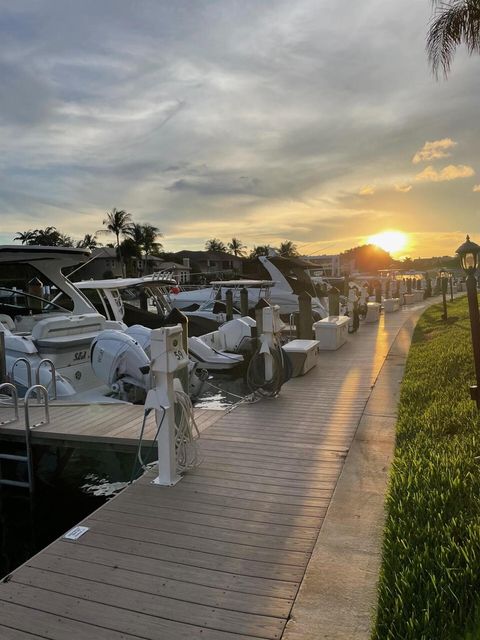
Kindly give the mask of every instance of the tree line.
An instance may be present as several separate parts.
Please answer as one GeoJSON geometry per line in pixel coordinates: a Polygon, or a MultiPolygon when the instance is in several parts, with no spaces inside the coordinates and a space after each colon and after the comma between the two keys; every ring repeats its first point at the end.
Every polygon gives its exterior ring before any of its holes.
{"type": "MultiPolygon", "coordinates": [[[[115,247],[124,273],[126,264],[133,259],[141,259],[144,255],[149,255],[170,258],[173,254],[165,252],[160,239],[163,235],[158,227],[150,223],[135,223],[131,214],[124,210],[114,208],[106,213],[103,222],[104,227],[92,234],[88,233],[80,240],[75,241],[71,236],[63,233],[53,226],[18,232],[13,241],[18,241],[25,245],[56,246],[84,248],[91,250],[102,245],[97,236],[104,234],[112,234],[115,238],[115,243],[106,243],[107,247],[115,247]]],[[[228,242],[224,242],[215,237],[206,241],[205,251],[228,253],[237,257],[257,258],[258,256],[267,255],[273,249],[280,255],[287,257],[299,256],[296,244],[287,240],[281,243],[279,247],[275,248],[268,244],[256,246],[247,254],[247,246],[239,239],[234,237],[228,242]]]]}

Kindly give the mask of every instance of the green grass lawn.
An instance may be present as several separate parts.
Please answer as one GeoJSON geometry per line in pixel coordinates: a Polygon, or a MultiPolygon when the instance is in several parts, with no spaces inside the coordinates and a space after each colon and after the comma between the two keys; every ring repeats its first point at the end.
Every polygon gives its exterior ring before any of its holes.
{"type": "Polygon", "coordinates": [[[446,324],[440,320],[441,310],[439,305],[432,306],[423,314],[415,331],[402,386],[397,425],[397,441],[386,506],[387,511],[377,617],[372,638],[376,640],[444,640],[480,637],[480,465],[480,430],[479,412],[469,396],[469,385],[475,383],[468,312],[466,297],[448,304],[450,320],[446,324]]]}

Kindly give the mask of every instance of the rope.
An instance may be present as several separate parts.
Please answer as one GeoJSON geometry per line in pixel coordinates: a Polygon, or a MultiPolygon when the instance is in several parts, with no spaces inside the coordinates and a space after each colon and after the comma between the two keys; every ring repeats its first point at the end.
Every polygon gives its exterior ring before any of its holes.
{"type": "Polygon", "coordinates": [[[138,469],[137,462],[140,462],[140,467],[143,471],[147,470],[148,461],[156,444],[157,438],[164,420],[166,412],[165,408],[161,407],[163,411],[162,417],[157,427],[156,433],[152,443],[149,448],[147,456],[147,463],[142,458],[141,452],[144,432],[147,418],[152,409],[146,409],[144,412],[143,420],[138,442],[136,455],[132,467],[129,483],[130,485],[133,481],[138,469]]]}
{"type": "Polygon", "coordinates": [[[195,440],[195,433],[197,438],[201,436],[195,420],[194,409],[189,395],[183,391],[176,390],[175,395],[175,404],[180,408],[180,415],[178,423],[175,426],[175,441],[177,472],[182,473],[197,466],[200,464],[198,446],[195,440]]]}
{"type": "Polygon", "coordinates": [[[283,384],[287,380],[286,373],[289,362],[280,346],[270,347],[269,352],[272,359],[272,376],[271,380],[265,380],[265,354],[260,352],[262,345],[260,343],[250,361],[247,371],[246,378],[248,386],[254,394],[263,397],[277,397],[283,384]]]}

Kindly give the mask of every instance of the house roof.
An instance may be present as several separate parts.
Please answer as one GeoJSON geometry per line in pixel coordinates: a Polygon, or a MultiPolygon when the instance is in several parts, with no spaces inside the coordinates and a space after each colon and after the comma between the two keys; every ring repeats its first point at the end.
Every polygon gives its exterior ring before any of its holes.
{"type": "Polygon", "coordinates": [[[197,251],[182,250],[182,251],[176,253],[175,255],[180,258],[187,257],[194,261],[205,260],[242,260],[242,258],[226,252],[197,251]]]}
{"type": "Polygon", "coordinates": [[[109,247],[103,246],[101,247],[97,247],[93,248],[92,253],[92,258],[96,258],[115,259],[117,258],[117,249],[114,247],[109,247]]]}
{"type": "Polygon", "coordinates": [[[164,261],[162,264],[162,269],[166,270],[171,269],[178,269],[176,268],[183,270],[191,270],[191,267],[171,261],[164,261]]]}

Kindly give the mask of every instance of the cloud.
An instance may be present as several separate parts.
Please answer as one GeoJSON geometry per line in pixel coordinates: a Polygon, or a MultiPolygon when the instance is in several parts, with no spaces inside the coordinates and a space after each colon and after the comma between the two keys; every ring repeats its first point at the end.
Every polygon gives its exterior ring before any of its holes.
{"type": "Polygon", "coordinates": [[[446,138],[430,142],[428,140],[421,149],[416,152],[412,160],[415,165],[423,161],[429,161],[442,158],[449,157],[451,154],[446,151],[457,145],[457,143],[450,138],[446,138]]]}
{"type": "Polygon", "coordinates": [[[472,192],[480,192],[480,184],[475,184],[477,185],[474,185],[472,190],[474,191],[472,192]]]}
{"type": "Polygon", "coordinates": [[[411,191],[412,189],[412,185],[408,184],[396,184],[395,186],[395,190],[398,192],[406,193],[411,191]]]}
{"type": "Polygon", "coordinates": [[[429,165],[421,172],[415,176],[415,180],[423,182],[438,182],[449,181],[462,178],[470,177],[476,174],[474,170],[470,165],[449,165],[438,171],[433,166],[429,165]]]}
{"type": "Polygon", "coordinates": [[[359,191],[359,195],[371,195],[375,194],[375,190],[374,186],[370,185],[364,185],[359,191]]]}

